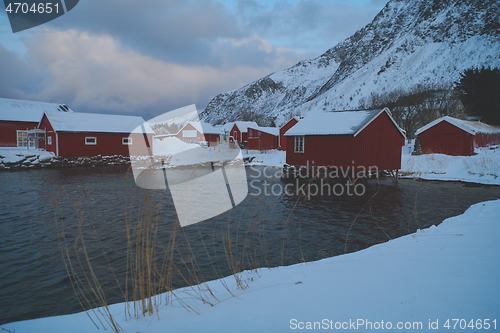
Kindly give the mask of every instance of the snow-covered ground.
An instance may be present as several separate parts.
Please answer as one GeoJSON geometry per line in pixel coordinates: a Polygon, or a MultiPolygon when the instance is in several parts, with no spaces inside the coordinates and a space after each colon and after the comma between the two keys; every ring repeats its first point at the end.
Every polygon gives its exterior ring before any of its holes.
{"type": "Polygon", "coordinates": [[[0,165],[14,164],[26,161],[26,164],[35,164],[46,161],[49,161],[55,155],[51,152],[35,149],[18,148],[4,147],[0,147],[0,165]]]}
{"type": "MultiPolygon", "coordinates": [[[[356,329],[368,331],[401,328],[408,331],[439,331],[472,331],[479,329],[498,330],[500,325],[500,267],[497,263],[500,246],[497,236],[500,232],[500,199],[471,206],[464,214],[447,219],[441,224],[353,253],[308,263],[242,273],[248,286],[245,290],[237,289],[233,277],[212,281],[200,288],[210,288],[214,295],[210,302],[203,302],[190,287],[178,290],[174,293],[184,302],[176,301],[171,305],[161,307],[156,315],[126,320],[124,314],[125,304],[116,304],[109,307],[124,332],[158,333],[172,332],[286,332],[310,328],[323,329],[356,329]],[[232,294],[222,285],[222,280],[231,286],[232,294]]],[[[94,312],[82,313],[11,323],[1,327],[8,332],[48,332],[52,333],[81,332],[101,332],[88,317],[95,318],[94,312]]]]}
{"type": "Polygon", "coordinates": [[[478,155],[470,156],[452,156],[441,154],[429,154],[414,156],[409,153],[413,150],[411,146],[405,146],[403,149],[402,168],[401,172],[403,177],[418,178],[429,180],[459,181],[485,184],[500,185],[500,148],[496,147],[476,148],[475,151],[478,155]]]}
{"type": "Polygon", "coordinates": [[[281,167],[285,164],[286,160],[286,152],[277,150],[270,150],[262,152],[258,150],[251,150],[243,149],[242,152],[244,158],[253,158],[250,162],[245,164],[250,166],[253,165],[257,166],[259,165],[266,166],[281,167]]]}

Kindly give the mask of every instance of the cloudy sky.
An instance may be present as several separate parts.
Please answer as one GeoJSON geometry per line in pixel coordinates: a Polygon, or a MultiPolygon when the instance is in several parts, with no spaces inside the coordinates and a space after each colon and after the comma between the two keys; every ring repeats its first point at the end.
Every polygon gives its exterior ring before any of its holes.
{"type": "Polygon", "coordinates": [[[80,0],[79,4],[67,14],[41,26],[13,34],[6,13],[0,12],[0,97],[66,103],[76,111],[106,113],[141,115],[148,119],[173,109],[195,103],[198,109],[203,109],[214,95],[238,88],[273,72],[290,67],[301,60],[316,57],[346,38],[372,20],[388,0],[80,0]]]}

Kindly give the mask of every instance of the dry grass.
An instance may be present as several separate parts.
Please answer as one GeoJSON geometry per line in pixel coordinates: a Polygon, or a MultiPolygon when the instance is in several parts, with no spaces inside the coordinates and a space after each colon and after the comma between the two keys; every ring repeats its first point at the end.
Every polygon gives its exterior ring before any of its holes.
{"type": "MultiPolygon", "coordinates": [[[[120,333],[122,329],[109,310],[109,302],[104,285],[109,282],[109,275],[116,283],[124,300],[126,318],[130,319],[157,314],[162,306],[174,303],[179,304],[189,311],[197,312],[194,300],[207,304],[214,305],[220,302],[206,283],[206,279],[197,260],[200,242],[203,254],[219,278],[226,275],[215,258],[217,254],[213,245],[221,242],[229,269],[235,280],[237,289],[245,289],[252,278],[241,272],[248,267],[262,267],[258,258],[264,256],[267,263],[265,244],[253,249],[248,236],[258,228],[258,224],[248,225],[242,233],[240,222],[228,219],[226,223],[221,222],[221,228],[226,227],[219,239],[213,234],[212,244],[207,244],[200,230],[196,239],[198,247],[195,251],[192,246],[193,229],[188,235],[176,221],[164,221],[161,212],[163,207],[158,204],[154,205],[150,190],[145,190],[142,197],[125,193],[124,205],[125,209],[124,235],[116,235],[126,239],[125,277],[115,275],[116,264],[110,260],[95,224],[100,221],[86,221],[84,205],[91,209],[92,205],[86,205],[87,191],[82,188],[82,202],[76,204],[75,209],[77,224],[76,229],[71,218],[59,216],[57,199],[54,203],[55,218],[59,232],[59,243],[65,266],[76,297],[83,310],[91,310],[86,313],[98,329],[109,329],[120,333]],[[160,228],[171,228],[167,233],[170,238],[166,240],[158,238],[160,228]],[[190,286],[189,291],[184,287],[181,292],[175,289],[179,283],[190,286]],[[100,281],[98,276],[103,276],[102,271],[106,271],[107,281],[100,281]],[[131,208],[139,206],[139,210],[131,208]],[[101,274],[96,273],[97,268],[101,274]]],[[[235,290],[231,290],[226,281],[221,280],[223,287],[233,296],[235,290]]],[[[64,196],[64,187],[60,191],[60,197],[64,196]]]]}
{"type": "MultiPolygon", "coordinates": [[[[115,262],[109,258],[96,226],[101,221],[89,221],[85,219],[85,208],[92,209],[86,190],[82,188],[82,201],[75,205],[77,225],[75,230],[69,218],[59,216],[56,200],[54,203],[55,220],[58,226],[61,248],[67,272],[77,299],[80,304],[96,327],[121,332],[121,328],[109,309],[108,288],[110,275],[117,285],[124,303],[126,320],[148,316],[159,316],[159,309],[166,305],[182,306],[188,311],[198,313],[197,307],[200,303],[214,305],[221,302],[207,283],[205,271],[208,266],[218,278],[227,276],[227,268],[235,281],[235,289],[228,284],[228,279],[219,280],[229,295],[236,296],[236,291],[246,289],[253,276],[244,270],[253,269],[258,276],[258,267],[271,267],[266,240],[265,211],[259,208],[259,200],[266,200],[265,196],[258,199],[256,206],[252,207],[252,223],[245,222],[240,218],[228,215],[227,220],[214,223],[213,235],[203,234],[198,224],[189,227],[189,233],[175,221],[164,221],[162,213],[163,205],[155,204],[150,190],[140,191],[141,195],[127,193],[125,185],[123,235],[115,235],[125,240],[123,262],[115,262]],[[117,265],[126,265],[125,276],[118,276],[114,271],[119,271],[117,265]],[[107,271],[108,281],[99,281],[103,270],[107,271]],[[226,262],[222,263],[215,246],[216,242],[226,262]],[[198,262],[201,252],[205,262],[198,262]],[[179,284],[192,287],[178,289],[179,284]],[[166,233],[168,238],[162,239],[166,233]]],[[[306,198],[299,196],[295,201],[284,221],[279,253],[274,253],[274,265],[279,255],[281,259],[281,264],[285,266],[285,243],[291,217],[296,208],[306,198]]],[[[352,222],[345,238],[345,251],[349,241],[349,234],[359,215],[379,192],[375,192],[364,205],[352,222]]],[[[300,222],[298,228],[298,244],[302,262],[306,261],[302,252],[300,222]]],[[[372,218],[385,235],[389,236],[375,220],[372,213],[372,218]]],[[[64,194],[61,188],[60,197],[64,194]]]]}

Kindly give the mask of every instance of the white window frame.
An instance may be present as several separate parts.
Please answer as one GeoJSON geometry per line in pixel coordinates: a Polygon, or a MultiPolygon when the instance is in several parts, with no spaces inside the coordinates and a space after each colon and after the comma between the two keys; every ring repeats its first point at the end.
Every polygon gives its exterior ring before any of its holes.
{"type": "Polygon", "coordinates": [[[95,137],[85,137],[85,145],[97,145],[97,138],[95,137]],[[89,142],[89,139],[93,139],[94,142],[89,142]]]}
{"type": "Polygon", "coordinates": [[[47,138],[47,145],[52,145],[52,138],[53,137],[49,136],[47,138]]]}
{"type": "Polygon", "coordinates": [[[133,138],[127,137],[123,137],[122,140],[122,144],[125,145],[132,145],[133,140],[131,139],[133,138]]]}
{"type": "Polygon", "coordinates": [[[303,136],[295,136],[294,139],[294,153],[304,153],[304,145],[305,137],[303,136]]]}
{"type": "Polygon", "coordinates": [[[28,131],[26,130],[17,130],[16,133],[16,137],[17,147],[24,148],[28,147],[29,148],[35,148],[35,142],[32,140],[28,140],[28,131]],[[19,140],[20,138],[20,134],[24,134],[21,136],[23,139],[24,140],[19,140]]]}

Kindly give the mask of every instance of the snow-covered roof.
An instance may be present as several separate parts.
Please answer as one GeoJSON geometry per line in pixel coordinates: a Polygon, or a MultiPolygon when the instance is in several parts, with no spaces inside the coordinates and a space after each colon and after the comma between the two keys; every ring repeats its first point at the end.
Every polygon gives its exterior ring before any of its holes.
{"type": "Polygon", "coordinates": [[[318,111],[311,112],[285,133],[285,136],[308,135],[352,135],[356,136],[377,117],[384,112],[386,113],[403,136],[406,136],[395,122],[388,108],[373,110],[345,111],[334,111],[330,112],[318,111]]]}
{"type": "Polygon", "coordinates": [[[267,133],[272,135],[279,136],[279,129],[275,127],[263,127],[255,126],[257,127],[251,126],[248,127],[248,128],[256,130],[267,133]]]}
{"type": "Polygon", "coordinates": [[[249,127],[255,128],[259,126],[258,125],[256,122],[242,121],[236,121],[234,123],[242,133],[247,132],[249,127]]]}
{"type": "Polygon", "coordinates": [[[139,116],[131,116],[104,114],[84,113],[75,112],[67,113],[50,111],[45,113],[55,131],[72,132],[93,132],[116,133],[131,133],[139,126],[144,125],[145,133],[154,134],[154,132],[149,125],[145,122],[143,118],[139,116]]]}
{"type": "Polygon", "coordinates": [[[216,128],[221,128],[221,132],[225,132],[229,133],[235,124],[236,124],[240,131],[243,133],[248,131],[248,127],[256,128],[259,125],[255,122],[241,121],[236,121],[234,122],[228,122],[222,125],[216,126],[216,128]]]}
{"type": "Polygon", "coordinates": [[[489,125],[481,122],[475,121],[468,121],[446,116],[443,117],[439,118],[420,128],[416,132],[417,135],[425,131],[439,123],[445,121],[459,128],[472,135],[479,134],[500,134],[500,128],[489,125]]]}
{"type": "Polygon", "coordinates": [[[224,132],[229,132],[232,128],[234,126],[234,122],[230,122],[228,123],[227,123],[223,125],[222,126],[224,132]]]}
{"type": "Polygon", "coordinates": [[[45,111],[51,111],[64,113],[69,112],[74,112],[69,107],[64,104],[51,103],[31,101],[12,99],[0,98],[0,120],[11,121],[36,122],[38,123],[41,119],[45,111]]]}
{"type": "Polygon", "coordinates": [[[210,124],[205,122],[191,122],[187,123],[190,124],[199,132],[205,134],[221,134],[221,130],[217,128],[216,128],[210,124]]]}

